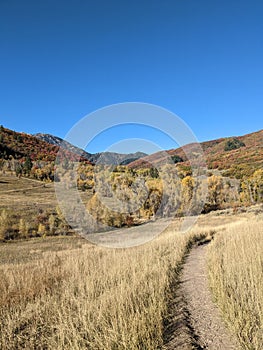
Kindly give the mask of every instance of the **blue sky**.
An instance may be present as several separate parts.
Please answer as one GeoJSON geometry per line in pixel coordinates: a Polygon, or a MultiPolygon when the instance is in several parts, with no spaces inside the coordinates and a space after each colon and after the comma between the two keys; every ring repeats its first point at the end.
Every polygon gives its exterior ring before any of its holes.
{"type": "MultiPolygon", "coordinates": [[[[199,141],[209,140],[224,136],[240,135],[262,129],[263,99],[263,2],[259,0],[162,0],[106,1],[54,0],[36,1],[22,0],[0,0],[0,124],[17,131],[50,133],[62,137],[83,117],[97,109],[112,104],[130,101],[152,103],[168,109],[181,117],[194,132],[199,141]]],[[[126,137],[131,138],[141,137],[141,131],[134,128],[129,130],[116,128],[103,138],[97,138],[87,150],[91,152],[102,151],[111,144],[126,137]]],[[[173,141],[150,128],[145,136],[165,148],[174,147],[173,141]]],[[[136,145],[126,146],[119,151],[137,151],[136,145]]]]}

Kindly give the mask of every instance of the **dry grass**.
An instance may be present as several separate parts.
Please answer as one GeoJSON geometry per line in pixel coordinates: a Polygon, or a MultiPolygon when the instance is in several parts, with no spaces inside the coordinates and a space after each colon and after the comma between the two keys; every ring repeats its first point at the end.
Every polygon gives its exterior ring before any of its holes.
{"type": "Polygon", "coordinates": [[[78,238],[76,244],[72,243],[74,238],[62,240],[61,246],[52,250],[53,239],[48,239],[51,249],[47,250],[46,240],[35,239],[34,241],[24,242],[18,259],[12,263],[10,257],[14,257],[21,243],[4,244],[0,246],[5,253],[0,270],[1,275],[0,288],[0,349],[7,349],[95,349],[130,349],[157,349],[162,345],[163,319],[166,312],[166,292],[169,282],[169,271],[180,264],[193,236],[204,236],[196,233],[184,235],[170,231],[149,244],[135,248],[114,250],[95,247],[78,238]],[[27,258],[31,255],[32,259],[27,258]]]}
{"type": "Polygon", "coordinates": [[[23,214],[23,212],[30,216],[30,214],[36,213],[37,209],[41,209],[45,210],[51,207],[56,208],[56,199],[53,184],[46,184],[42,182],[26,178],[18,178],[9,174],[5,174],[0,176],[0,190],[1,198],[0,209],[5,209],[9,210],[23,214]]]}
{"type": "MultiPolygon", "coordinates": [[[[4,239],[11,239],[24,238],[28,236],[32,237],[43,234],[39,231],[40,216],[46,217],[46,222],[44,223],[46,227],[46,234],[62,234],[72,234],[73,232],[69,228],[63,227],[55,228],[54,232],[48,232],[49,217],[55,213],[56,218],[58,216],[56,208],[58,204],[53,183],[45,183],[29,178],[19,178],[10,173],[2,174],[0,171],[0,194],[1,198],[0,205],[0,222],[5,224],[0,226],[0,240],[4,239]],[[18,223],[22,221],[25,226],[27,232],[23,235],[20,224],[18,223]],[[8,217],[8,221],[2,219],[6,216],[8,217]],[[3,212],[4,212],[3,217],[1,217],[3,212]]],[[[87,203],[92,195],[91,191],[84,192],[80,191],[80,195],[83,202],[85,205],[87,203]]]]}
{"type": "Polygon", "coordinates": [[[248,221],[237,226],[231,225],[226,229],[226,231],[216,235],[214,242],[210,246],[208,258],[210,281],[212,290],[216,299],[229,326],[237,336],[244,349],[251,350],[258,350],[262,349],[263,339],[263,236],[262,229],[263,223],[262,216],[257,218],[251,216],[248,221]]]}
{"type": "MultiPolygon", "coordinates": [[[[148,350],[158,349],[162,346],[164,317],[167,313],[167,293],[170,281],[171,271],[175,272],[195,237],[203,237],[213,229],[219,228],[233,221],[234,217],[230,215],[220,217],[210,215],[201,217],[194,231],[184,235],[177,232],[179,218],[166,233],[146,245],[128,249],[105,249],[88,244],[85,240],[74,237],[51,237],[26,241],[0,244],[0,349],[7,350],[31,349],[74,350],[81,349],[102,350],[133,350],[137,349],[148,350]]],[[[38,182],[6,176],[1,178],[0,189],[2,202],[0,207],[10,210],[19,211],[32,218],[38,208],[46,209],[55,208],[56,201],[52,184],[42,187],[38,182]]],[[[251,247],[256,246],[252,257],[257,260],[257,268],[251,267],[247,270],[253,280],[253,288],[260,285],[258,266],[263,249],[253,243],[261,235],[251,232],[251,247]]],[[[234,270],[236,266],[233,262],[233,281],[230,274],[227,280],[228,286],[232,283],[243,286],[247,279],[234,270]]],[[[226,231],[226,238],[219,236],[214,242],[220,247],[221,241],[228,238],[230,250],[233,244],[226,231]]],[[[246,311],[247,318],[251,318],[253,328],[255,323],[253,313],[256,309],[253,303],[253,309],[246,311]]],[[[258,299],[258,309],[262,302],[256,294],[250,294],[246,297],[253,302],[258,299]]],[[[236,251],[236,259],[241,259],[241,266],[252,265],[242,260],[236,251]]],[[[220,268],[221,255],[213,254],[214,258],[218,257],[220,268]]],[[[218,254],[228,250],[224,247],[218,254]]],[[[238,237],[235,242],[235,249],[238,245],[238,237]]],[[[244,241],[244,248],[248,244],[244,241]]],[[[241,219],[236,216],[235,220],[241,219]]],[[[242,240],[246,237],[244,233],[242,240]]]]}
{"type": "MultiPolygon", "coordinates": [[[[26,218],[37,214],[39,209],[45,210],[54,211],[57,205],[57,201],[53,183],[44,183],[40,181],[24,177],[20,178],[8,173],[4,174],[0,173],[0,192],[1,196],[0,209],[5,209],[16,213],[26,218]]],[[[85,204],[90,198],[93,192],[89,191],[85,192],[80,191],[80,196],[85,204]]]]}

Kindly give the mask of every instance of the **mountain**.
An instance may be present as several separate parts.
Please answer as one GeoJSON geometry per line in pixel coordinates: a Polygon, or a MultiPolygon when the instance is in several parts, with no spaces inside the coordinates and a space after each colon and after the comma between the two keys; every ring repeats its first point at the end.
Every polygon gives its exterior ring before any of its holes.
{"type": "MultiPolygon", "coordinates": [[[[215,140],[204,142],[200,144],[203,150],[204,158],[208,169],[220,171],[222,175],[239,178],[251,175],[256,170],[263,167],[263,130],[260,131],[237,137],[222,138],[215,140]]],[[[177,149],[172,149],[165,152],[158,152],[130,163],[128,167],[135,168],[141,168],[158,166],[160,164],[164,161],[167,154],[176,159],[181,159],[182,161],[177,165],[180,167],[189,167],[190,163],[186,156],[186,152],[190,156],[192,162],[199,162],[201,158],[196,144],[190,144],[177,149]]]]}
{"type": "Polygon", "coordinates": [[[54,161],[61,145],[64,148],[69,159],[78,159],[80,155],[82,159],[94,164],[97,162],[103,164],[117,165],[121,164],[126,165],[133,161],[138,160],[139,158],[147,156],[147,153],[139,152],[127,154],[122,154],[111,152],[107,152],[92,154],[85,151],[75,146],[59,137],[48,134],[39,133],[34,135],[32,135],[25,133],[21,133],[5,128],[1,125],[0,134],[0,158],[8,159],[11,156],[16,159],[20,159],[29,156],[33,160],[54,161]]]}
{"type": "Polygon", "coordinates": [[[114,165],[126,165],[143,157],[147,156],[147,153],[139,152],[127,154],[123,154],[112,152],[105,152],[92,154],[85,151],[75,146],[59,137],[48,134],[38,133],[33,135],[40,140],[44,141],[52,145],[59,147],[62,145],[62,147],[76,154],[81,155],[87,159],[92,163],[97,164],[95,163],[114,165]]]}
{"type": "Polygon", "coordinates": [[[36,133],[38,134],[34,134],[33,136],[40,140],[52,145],[59,147],[62,145],[64,149],[65,149],[71,152],[84,157],[89,160],[90,160],[92,156],[93,155],[83,150],[76,146],[75,146],[59,137],[50,134],[36,133]]]}
{"type": "Polygon", "coordinates": [[[140,152],[129,154],[122,154],[110,152],[91,154],[69,143],[63,142],[62,138],[47,134],[30,135],[25,133],[19,133],[0,126],[0,158],[5,159],[12,157],[16,159],[26,158],[28,155],[33,160],[54,161],[61,144],[65,147],[65,151],[69,159],[78,159],[80,154],[82,154],[81,160],[91,163],[113,164],[116,165],[120,164],[127,165],[131,168],[148,168],[157,166],[162,163],[165,158],[164,154],[169,154],[178,167],[183,169],[189,171],[190,162],[187,158],[185,153],[190,154],[191,162],[199,164],[200,160],[205,160],[208,169],[215,170],[225,176],[239,178],[246,176],[250,176],[254,171],[263,167],[263,130],[242,136],[225,138],[204,142],[200,144],[203,150],[204,157],[202,159],[196,144],[190,144],[177,149],[172,149],[165,152],[160,152],[150,155],[140,152]]]}
{"type": "MultiPolygon", "coordinates": [[[[5,159],[10,159],[10,157],[17,159],[24,159],[29,156],[34,162],[39,160],[48,162],[55,161],[59,148],[58,144],[52,144],[29,134],[17,132],[0,126],[0,158],[5,159]]],[[[79,153],[77,153],[73,147],[69,147],[65,150],[65,154],[69,160],[75,160],[79,159],[79,153]]],[[[81,160],[90,162],[83,156],[81,156],[81,160]]]]}
{"type": "Polygon", "coordinates": [[[37,160],[54,161],[56,157],[58,151],[58,147],[45,142],[38,139],[29,134],[16,132],[1,126],[0,129],[0,157],[8,160],[11,155],[14,159],[19,159],[27,157],[29,155],[32,160],[37,160]]]}
{"type": "Polygon", "coordinates": [[[134,161],[139,160],[139,159],[147,156],[147,154],[142,152],[138,152],[134,153],[124,154],[112,152],[104,152],[100,153],[97,153],[92,155],[90,159],[91,162],[100,164],[117,165],[127,165],[134,161]]]}

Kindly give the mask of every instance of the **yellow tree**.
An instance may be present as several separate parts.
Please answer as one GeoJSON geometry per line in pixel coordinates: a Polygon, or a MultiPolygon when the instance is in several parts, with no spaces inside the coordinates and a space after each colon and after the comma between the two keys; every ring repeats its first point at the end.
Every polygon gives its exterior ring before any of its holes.
{"type": "Polygon", "coordinates": [[[245,204],[255,203],[254,202],[254,200],[251,186],[251,182],[248,178],[247,180],[242,181],[241,186],[240,200],[245,204]]]}
{"type": "Polygon", "coordinates": [[[29,228],[28,225],[23,218],[20,218],[19,225],[19,233],[21,237],[26,238],[28,237],[29,228]]]}
{"type": "Polygon", "coordinates": [[[208,178],[208,197],[209,203],[213,205],[219,207],[222,202],[222,198],[224,186],[223,180],[221,176],[213,175],[208,178]]]}
{"type": "Polygon", "coordinates": [[[251,178],[252,187],[253,193],[253,198],[255,202],[261,202],[263,198],[263,169],[260,169],[255,171],[251,178]]]}
{"type": "Polygon", "coordinates": [[[182,186],[182,208],[183,212],[185,212],[190,209],[191,200],[192,200],[194,192],[194,180],[192,176],[185,176],[187,177],[183,178],[181,182],[182,186]]]}

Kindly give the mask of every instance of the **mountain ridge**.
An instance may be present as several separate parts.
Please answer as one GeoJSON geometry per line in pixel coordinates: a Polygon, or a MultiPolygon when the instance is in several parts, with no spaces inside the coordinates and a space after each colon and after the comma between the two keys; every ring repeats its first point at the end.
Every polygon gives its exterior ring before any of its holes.
{"type": "Polygon", "coordinates": [[[60,146],[76,154],[81,155],[87,159],[92,163],[99,163],[117,165],[121,164],[125,165],[129,164],[130,161],[134,161],[142,157],[148,156],[143,152],[138,151],[134,153],[130,153],[126,154],[125,153],[109,152],[108,151],[95,153],[94,154],[87,152],[76,146],[75,146],[59,137],[49,134],[38,133],[33,135],[35,137],[50,144],[60,147],[60,146]]]}
{"type": "MultiPolygon", "coordinates": [[[[228,176],[232,175],[239,178],[243,176],[243,174],[248,175],[259,168],[263,168],[263,129],[258,131],[241,136],[226,137],[200,143],[197,145],[201,145],[204,154],[199,156],[206,162],[207,169],[225,171],[224,175],[228,176]],[[245,145],[233,149],[226,150],[227,143],[232,140],[237,140],[245,145]]],[[[165,153],[172,157],[173,156],[179,156],[184,161],[179,165],[190,166],[190,163],[186,156],[186,150],[188,156],[192,156],[192,160],[196,156],[195,152],[199,152],[198,148],[196,147],[197,143],[192,143],[176,149],[171,149],[164,152],[158,152],[131,163],[128,166],[132,168],[153,167],[161,164],[165,153]]]]}
{"type": "Polygon", "coordinates": [[[258,131],[241,136],[226,137],[200,143],[198,151],[196,144],[189,144],[183,147],[155,153],[150,155],[140,152],[128,154],[122,154],[111,152],[105,152],[93,154],[86,152],[56,136],[48,134],[44,134],[38,133],[36,136],[25,133],[20,133],[0,126],[0,157],[4,159],[11,157],[15,159],[20,159],[29,156],[33,160],[55,161],[60,145],[66,147],[66,153],[70,159],[75,159],[81,156],[81,160],[86,161],[92,164],[99,163],[115,165],[126,165],[132,168],[146,168],[157,167],[162,162],[164,153],[174,159],[178,166],[186,169],[190,168],[189,155],[197,164],[200,159],[206,163],[208,169],[220,171],[223,175],[239,178],[244,176],[248,176],[258,169],[263,168],[263,130],[258,131]],[[200,145],[204,153],[200,155],[200,145]]]}

